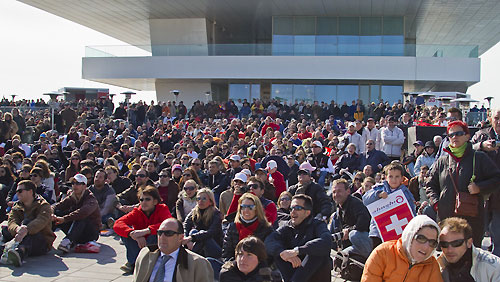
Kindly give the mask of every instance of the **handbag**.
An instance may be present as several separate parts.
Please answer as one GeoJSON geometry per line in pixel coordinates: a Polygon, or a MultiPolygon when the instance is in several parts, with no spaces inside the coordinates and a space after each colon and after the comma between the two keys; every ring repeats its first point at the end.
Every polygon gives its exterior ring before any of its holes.
{"type": "MultiPolygon", "coordinates": [[[[453,177],[451,168],[448,168],[450,173],[451,178],[456,194],[455,204],[455,208],[454,213],[459,216],[476,217],[478,216],[479,206],[479,195],[472,195],[467,192],[462,192],[458,191],[456,182],[454,177],[453,177]]],[[[475,153],[474,151],[473,164],[473,174],[470,181],[472,183],[475,179],[475,153]]]]}

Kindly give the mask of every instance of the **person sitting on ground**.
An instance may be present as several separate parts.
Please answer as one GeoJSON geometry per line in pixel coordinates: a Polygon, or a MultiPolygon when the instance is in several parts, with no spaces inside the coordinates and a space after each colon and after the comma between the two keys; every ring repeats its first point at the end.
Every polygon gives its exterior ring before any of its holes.
{"type": "Polygon", "coordinates": [[[440,222],[441,232],[439,236],[439,244],[443,254],[438,258],[438,262],[441,268],[442,275],[444,282],[457,281],[500,281],[500,259],[496,256],[488,252],[474,246],[472,236],[472,229],[465,219],[454,217],[450,217],[440,222]]]}
{"type": "Polygon", "coordinates": [[[292,281],[326,281],[331,279],[331,275],[332,261],[330,257],[331,241],[331,234],[324,221],[313,218],[312,214],[313,206],[313,202],[310,196],[302,194],[298,194],[292,197],[291,210],[291,219],[288,224],[279,228],[268,236],[265,241],[265,244],[269,255],[273,256],[276,265],[280,271],[285,282],[292,281]]]}
{"type": "Polygon", "coordinates": [[[232,200],[234,196],[234,191],[242,189],[245,189],[247,180],[248,179],[247,175],[241,172],[236,174],[234,179],[231,182],[231,186],[220,194],[219,203],[219,207],[220,211],[223,216],[223,218],[226,218],[228,210],[231,204],[232,200]]]}
{"type": "Polygon", "coordinates": [[[114,230],[122,239],[126,248],[127,262],[119,268],[126,273],[131,273],[133,272],[136,259],[141,249],[147,245],[153,245],[157,243],[156,231],[165,219],[172,217],[167,205],[161,203],[161,198],[157,189],[153,186],[147,186],[139,192],[140,206],[135,208],[129,213],[116,220],[114,226],[114,230]]]}
{"type": "Polygon", "coordinates": [[[170,281],[209,282],[213,281],[213,271],[209,262],[203,257],[189,250],[182,247],[184,236],[183,224],[178,220],[174,218],[170,218],[163,221],[157,231],[157,246],[150,246],[142,249],[137,258],[135,266],[133,281],[136,282],[159,281],[170,281]]]}
{"type": "Polygon", "coordinates": [[[276,201],[281,193],[286,190],[286,184],[283,176],[277,169],[277,165],[276,161],[272,160],[271,160],[267,162],[267,166],[266,169],[268,172],[267,178],[268,176],[269,181],[275,188],[275,193],[274,197],[273,197],[268,200],[276,201]]]}
{"type": "Polygon", "coordinates": [[[367,258],[372,250],[372,243],[369,237],[369,231],[371,216],[366,207],[361,200],[350,195],[348,183],[345,179],[338,179],[333,182],[332,187],[332,197],[337,206],[336,212],[331,216],[329,229],[332,233],[332,240],[334,244],[334,249],[348,245],[343,250],[344,253],[349,254],[354,253],[363,257],[367,258]]]}
{"type": "Polygon", "coordinates": [[[107,223],[109,219],[113,219],[113,215],[114,209],[116,202],[116,195],[113,189],[109,185],[105,183],[107,177],[106,173],[104,169],[100,169],[95,173],[94,184],[88,188],[92,193],[98,202],[99,207],[101,216],[101,220],[102,224],[107,226],[107,228],[113,228],[113,220],[109,220],[110,224],[107,223]]]}
{"type": "Polygon", "coordinates": [[[97,201],[93,194],[87,188],[87,178],[81,174],[77,174],[70,179],[72,186],[71,191],[66,198],[52,206],[53,211],[52,219],[56,227],[60,228],[65,234],[65,236],[59,245],[57,249],[67,254],[75,244],[84,244],[90,241],[95,241],[98,239],[101,227],[101,218],[99,206],[97,201]]]}
{"type": "Polygon", "coordinates": [[[385,242],[378,246],[370,255],[365,265],[362,277],[360,282],[385,281],[434,281],[439,282],[443,281],[438,264],[433,254],[438,244],[438,237],[440,230],[439,226],[430,218],[424,215],[418,215],[410,221],[403,231],[401,238],[385,242]]]}
{"type": "Polygon", "coordinates": [[[286,223],[290,218],[290,208],[292,195],[289,191],[283,191],[278,199],[278,203],[277,219],[273,225],[273,228],[276,229],[286,223]]]}
{"type": "Polygon", "coordinates": [[[166,204],[169,208],[171,212],[175,212],[175,205],[178,199],[179,190],[179,186],[175,182],[170,179],[169,169],[163,169],[159,174],[159,180],[155,184],[160,194],[162,201],[162,203],[166,204]]]}
{"type": "Polygon", "coordinates": [[[31,170],[30,174],[30,178],[37,188],[36,189],[36,193],[44,198],[49,204],[54,204],[55,200],[54,190],[50,190],[49,187],[45,186],[42,182],[42,177],[43,171],[41,168],[35,167],[31,170]]]}
{"type": "Polygon", "coordinates": [[[2,229],[3,241],[7,242],[13,239],[20,244],[14,249],[9,250],[8,255],[9,260],[16,266],[21,266],[24,259],[29,256],[34,256],[43,255],[47,253],[52,249],[52,245],[56,237],[51,227],[51,217],[52,211],[48,202],[40,196],[35,193],[36,187],[32,181],[28,180],[22,180],[17,186],[16,193],[19,199],[14,205],[9,215],[7,230],[2,229]]]}
{"type": "Polygon", "coordinates": [[[132,183],[130,179],[119,175],[119,171],[117,167],[109,165],[110,166],[106,166],[105,171],[107,175],[107,179],[108,183],[114,190],[117,195],[119,194],[131,186],[132,183]]]}
{"type": "Polygon", "coordinates": [[[176,215],[177,219],[183,222],[187,216],[197,204],[196,200],[196,196],[198,191],[199,186],[194,180],[190,179],[190,180],[186,181],[184,185],[183,190],[179,192],[178,199],[176,203],[176,215]]]}
{"type": "Polygon", "coordinates": [[[134,209],[139,203],[138,193],[144,188],[149,185],[154,186],[154,183],[148,178],[148,174],[146,170],[141,168],[135,174],[135,182],[131,184],[132,185],[121,193],[117,195],[118,199],[116,206],[121,215],[128,213],[134,209]]]}
{"type": "Polygon", "coordinates": [[[271,275],[272,273],[271,269],[267,267],[267,255],[264,243],[259,238],[252,236],[250,236],[238,242],[232,255],[237,259],[226,262],[223,266],[219,281],[222,282],[268,281],[273,282],[281,281],[281,278],[278,279],[271,275]]]}

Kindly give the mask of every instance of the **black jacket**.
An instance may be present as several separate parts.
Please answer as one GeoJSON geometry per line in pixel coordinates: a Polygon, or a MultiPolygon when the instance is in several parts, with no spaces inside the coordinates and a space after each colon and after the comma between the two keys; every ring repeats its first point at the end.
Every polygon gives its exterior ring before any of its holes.
{"type": "Polygon", "coordinates": [[[195,234],[191,235],[192,241],[195,242],[202,242],[208,239],[213,238],[220,246],[222,238],[222,218],[220,212],[216,208],[212,216],[212,219],[209,225],[205,225],[201,219],[193,221],[192,211],[187,215],[184,222],[184,226],[185,236],[189,236],[189,232],[193,229],[197,229],[199,232],[195,234]]]}
{"type": "Polygon", "coordinates": [[[265,266],[265,264],[261,263],[257,266],[255,270],[251,272],[246,275],[240,271],[237,266],[236,262],[232,261],[224,264],[220,273],[220,277],[219,281],[222,282],[268,282],[281,281],[281,277],[276,277],[271,275],[271,269],[265,266]]]}
{"type": "Polygon", "coordinates": [[[353,230],[357,230],[363,232],[369,232],[371,217],[368,210],[361,200],[355,197],[348,195],[347,199],[342,206],[338,205],[336,212],[332,215],[336,222],[342,225],[336,227],[340,229],[337,231],[347,228],[353,230]]]}
{"type": "Polygon", "coordinates": [[[320,256],[330,256],[330,251],[332,242],[330,230],[329,231],[325,222],[315,219],[310,216],[299,225],[294,227],[289,220],[287,225],[280,227],[266,238],[265,243],[268,254],[274,257],[278,257],[282,251],[298,247],[299,253],[299,257],[303,258],[305,255],[320,256]]]}
{"type": "Polygon", "coordinates": [[[357,170],[359,169],[361,159],[359,155],[355,153],[352,155],[348,154],[350,153],[344,153],[338,160],[334,166],[334,173],[337,174],[339,173],[341,169],[347,169],[352,173],[357,170]]]}
{"type": "Polygon", "coordinates": [[[214,193],[219,195],[229,187],[230,183],[230,179],[224,173],[218,172],[217,174],[213,175],[209,174],[207,178],[208,178],[208,187],[211,188],[214,193]]]}
{"type": "Polygon", "coordinates": [[[117,177],[113,183],[111,183],[112,188],[113,188],[116,194],[119,194],[127,189],[132,185],[132,181],[128,178],[120,176],[117,176],[117,177]]]}
{"type": "MultiPolygon", "coordinates": [[[[315,182],[311,182],[306,188],[305,194],[311,197],[313,202],[313,217],[320,213],[324,216],[329,217],[332,212],[332,203],[329,198],[326,194],[325,189],[315,182]]],[[[295,195],[298,188],[299,188],[299,184],[297,184],[289,187],[289,192],[293,195],[295,195]]]]}
{"type": "Polygon", "coordinates": [[[360,164],[359,169],[361,172],[366,165],[370,165],[372,167],[373,173],[374,174],[375,174],[381,170],[377,165],[381,164],[383,168],[385,166],[391,162],[391,161],[387,155],[382,151],[376,150],[375,149],[371,151],[363,153],[360,158],[360,164]]]}
{"type": "MultiPolygon", "coordinates": [[[[235,250],[236,246],[240,240],[239,237],[239,233],[236,226],[236,223],[232,222],[231,221],[224,237],[222,254],[222,258],[225,262],[231,260],[235,260],[235,250]]],[[[273,230],[271,226],[264,226],[263,224],[259,224],[259,225],[255,231],[252,235],[264,241],[266,238],[273,230]]]]}

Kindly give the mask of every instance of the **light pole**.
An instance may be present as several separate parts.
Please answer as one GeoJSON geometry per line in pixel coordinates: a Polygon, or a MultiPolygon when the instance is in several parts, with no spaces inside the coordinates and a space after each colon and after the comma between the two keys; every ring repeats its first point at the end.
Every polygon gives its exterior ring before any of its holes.
{"type": "Polygon", "coordinates": [[[59,106],[59,104],[57,101],[57,97],[63,95],[63,93],[61,93],[53,91],[54,92],[45,93],[42,95],[46,95],[50,97],[49,104],[49,105],[51,109],[51,127],[53,131],[54,129],[54,117],[56,108],[60,107],[59,106]]]}
{"type": "Polygon", "coordinates": [[[483,98],[488,101],[489,105],[488,108],[489,106],[489,110],[491,110],[491,100],[495,98],[491,96],[487,96],[489,97],[483,98]]]}
{"type": "Polygon", "coordinates": [[[12,98],[12,102],[14,102],[15,98],[17,95],[16,94],[12,94],[11,96],[12,98]]]}
{"type": "Polygon", "coordinates": [[[170,93],[172,93],[174,95],[176,100],[176,104],[178,104],[178,96],[180,93],[180,91],[178,90],[171,90],[170,93]]]}
{"type": "Polygon", "coordinates": [[[210,91],[207,91],[205,92],[206,100],[207,105],[210,99],[211,92],[210,91]]]}

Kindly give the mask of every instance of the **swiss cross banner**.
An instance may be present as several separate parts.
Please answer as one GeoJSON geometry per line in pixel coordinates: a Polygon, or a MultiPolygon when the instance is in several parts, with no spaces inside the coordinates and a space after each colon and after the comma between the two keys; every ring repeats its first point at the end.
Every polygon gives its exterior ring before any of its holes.
{"type": "Polygon", "coordinates": [[[400,238],[404,229],[411,219],[414,217],[408,202],[402,191],[398,190],[388,195],[387,199],[380,199],[369,205],[367,207],[371,215],[375,221],[380,234],[382,241],[395,240],[400,238]]]}

